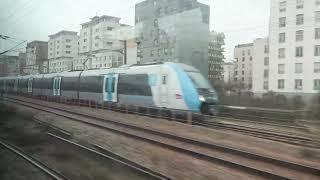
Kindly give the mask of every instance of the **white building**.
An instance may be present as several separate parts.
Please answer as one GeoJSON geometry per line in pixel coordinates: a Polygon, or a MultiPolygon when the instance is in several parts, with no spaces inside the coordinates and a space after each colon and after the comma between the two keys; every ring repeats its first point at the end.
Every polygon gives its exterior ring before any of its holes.
{"type": "Polygon", "coordinates": [[[253,53],[253,43],[248,43],[250,44],[245,44],[237,45],[234,50],[234,57],[236,61],[235,64],[234,79],[234,83],[240,84],[244,90],[251,90],[252,88],[252,73],[253,53]]]}
{"type": "Polygon", "coordinates": [[[61,31],[57,33],[52,35],[49,35],[48,48],[48,60],[50,61],[44,62],[44,66],[49,66],[49,71],[50,73],[55,72],[60,72],[70,70],[72,69],[72,59],[78,56],[78,43],[79,37],[77,36],[77,32],[69,31],[61,31]]]}
{"type": "Polygon", "coordinates": [[[270,47],[270,61],[269,86],[269,90],[289,95],[296,95],[304,92],[304,95],[316,93],[320,88],[320,0],[271,0],[271,11],[269,37],[270,47]]]}
{"type": "Polygon", "coordinates": [[[225,62],[223,65],[223,76],[222,74],[225,83],[232,83],[234,80],[234,76],[235,66],[234,62],[225,62]]]}
{"type": "Polygon", "coordinates": [[[253,92],[258,95],[262,95],[264,93],[268,92],[269,88],[269,39],[267,38],[259,38],[254,41],[253,46],[253,57],[254,61],[252,64],[252,75],[253,73],[252,80],[252,92],[253,92]]]}
{"type": "Polygon", "coordinates": [[[79,50],[80,57],[73,61],[73,66],[75,70],[83,69],[83,62],[89,69],[94,68],[102,68],[115,67],[120,66],[124,64],[124,51],[125,41],[131,33],[132,37],[134,33],[133,27],[128,25],[120,24],[120,18],[116,17],[108,16],[105,15],[101,16],[95,16],[88,22],[81,24],[82,28],[80,31],[79,50]]]}

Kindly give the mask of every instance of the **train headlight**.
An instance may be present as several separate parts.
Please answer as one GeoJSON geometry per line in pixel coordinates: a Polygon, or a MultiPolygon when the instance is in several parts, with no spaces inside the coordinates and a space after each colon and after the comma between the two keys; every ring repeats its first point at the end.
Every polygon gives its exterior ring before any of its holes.
{"type": "Polygon", "coordinates": [[[200,95],[199,97],[199,101],[204,102],[206,101],[204,97],[205,96],[200,95]]]}

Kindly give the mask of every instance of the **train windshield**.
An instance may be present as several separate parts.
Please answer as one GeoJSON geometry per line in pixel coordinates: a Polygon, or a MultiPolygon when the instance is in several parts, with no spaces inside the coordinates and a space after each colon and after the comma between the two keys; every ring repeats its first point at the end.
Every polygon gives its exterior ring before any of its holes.
{"type": "Polygon", "coordinates": [[[212,90],[212,87],[206,79],[198,72],[191,71],[187,71],[187,73],[190,78],[197,87],[199,89],[207,89],[212,90]]]}

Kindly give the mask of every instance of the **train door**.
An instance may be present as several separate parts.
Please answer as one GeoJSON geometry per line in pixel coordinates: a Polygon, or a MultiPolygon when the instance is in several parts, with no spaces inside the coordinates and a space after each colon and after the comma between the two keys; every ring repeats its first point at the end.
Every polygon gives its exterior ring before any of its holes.
{"type": "Polygon", "coordinates": [[[161,107],[168,107],[168,74],[166,73],[161,73],[160,91],[160,97],[159,95],[161,107]]]}
{"type": "Polygon", "coordinates": [[[118,84],[119,74],[109,74],[104,76],[104,80],[103,93],[104,101],[111,102],[118,102],[117,86],[118,84]]]}
{"type": "Polygon", "coordinates": [[[14,88],[13,90],[16,94],[18,91],[19,79],[15,79],[14,82],[14,88]]]}
{"type": "Polygon", "coordinates": [[[28,88],[27,92],[30,93],[32,93],[33,89],[33,78],[29,78],[28,81],[28,88]]]}
{"type": "Polygon", "coordinates": [[[56,96],[61,96],[61,82],[62,78],[60,77],[54,77],[53,82],[53,95],[56,96]]]}

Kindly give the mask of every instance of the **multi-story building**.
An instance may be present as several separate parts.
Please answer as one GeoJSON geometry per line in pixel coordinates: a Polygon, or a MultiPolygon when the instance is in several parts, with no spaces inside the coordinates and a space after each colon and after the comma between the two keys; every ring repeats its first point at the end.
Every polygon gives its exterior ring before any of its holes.
{"type": "Polygon", "coordinates": [[[197,68],[207,77],[208,73],[208,52],[209,30],[209,24],[210,10],[209,6],[198,2],[195,0],[172,0],[168,1],[146,0],[136,4],[135,9],[135,24],[138,47],[138,60],[140,63],[161,62],[165,61],[185,63],[193,66],[197,68]]]}
{"type": "Polygon", "coordinates": [[[225,40],[225,35],[222,33],[218,33],[214,31],[213,31],[211,32],[210,33],[209,41],[208,56],[208,62],[209,66],[208,79],[212,81],[221,80],[223,80],[224,56],[223,54],[224,50],[223,46],[225,45],[224,38],[225,40]]]}
{"type": "Polygon", "coordinates": [[[19,66],[19,73],[20,75],[24,75],[23,67],[24,68],[26,64],[26,53],[20,52],[18,56],[19,66]]]}
{"type": "Polygon", "coordinates": [[[252,64],[252,75],[253,73],[252,80],[252,92],[256,94],[257,95],[261,95],[269,91],[269,39],[267,38],[259,38],[254,41],[253,46],[253,57],[254,61],[252,64]]]}
{"type": "Polygon", "coordinates": [[[47,70],[47,65],[49,68],[49,73],[55,72],[59,72],[69,70],[73,69],[72,68],[72,59],[78,56],[78,43],[79,37],[77,36],[77,32],[69,31],[64,31],[64,30],[52,35],[49,35],[48,48],[48,61],[44,62],[44,66],[45,66],[47,70]]]}
{"type": "Polygon", "coordinates": [[[269,85],[269,90],[289,95],[296,95],[301,93],[305,96],[309,94],[312,95],[320,90],[320,0],[271,0],[271,11],[269,37],[270,44],[269,85]]]}
{"type": "Polygon", "coordinates": [[[234,78],[234,82],[240,85],[243,90],[251,90],[252,88],[252,74],[253,54],[254,44],[252,43],[247,43],[249,44],[245,44],[237,45],[234,50],[234,57],[236,61],[235,63],[234,78]]]}
{"type": "Polygon", "coordinates": [[[14,56],[2,55],[0,57],[0,76],[15,76],[20,74],[20,65],[19,61],[18,56],[14,56]]]}
{"type": "Polygon", "coordinates": [[[234,76],[235,66],[234,62],[224,62],[223,65],[223,72],[222,77],[225,83],[229,83],[229,84],[233,83],[234,79],[234,76]]]}
{"type": "Polygon", "coordinates": [[[120,66],[124,64],[124,52],[126,42],[123,37],[119,37],[119,35],[128,33],[130,30],[132,35],[134,31],[132,26],[126,25],[120,23],[120,18],[116,17],[108,16],[105,15],[101,16],[95,16],[88,22],[81,24],[82,28],[80,31],[79,48],[79,53],[80,57],[74,60],[73,65],[73,69],[83,69],[84,64],[89,68],[98,68],[115,67],[120,66]]]}
{"type": "Polygon", "coordinates": [[[26,49],[26,65],[23,69],[24,73],[29,74],[34,74],[41,73],[43,68],[43,62],[47,60],[48,58],[48,42],[40,41],[33,41],[29,43],[28,42],[26,49]]]}

